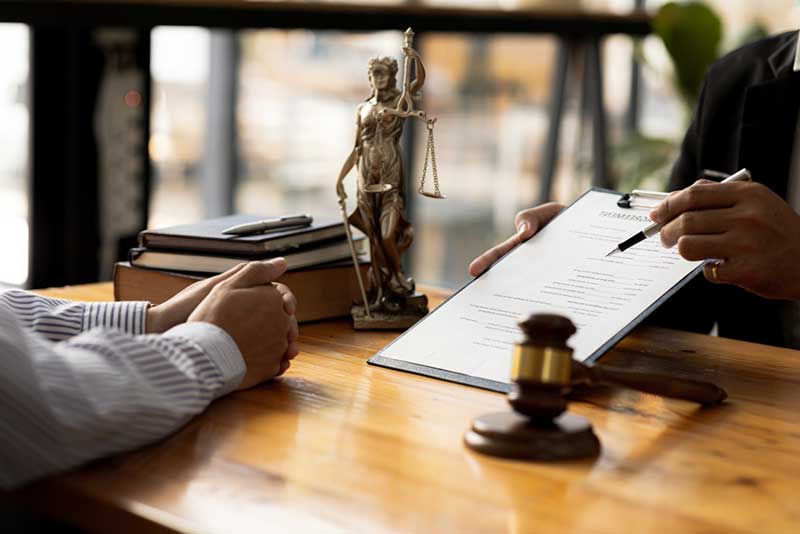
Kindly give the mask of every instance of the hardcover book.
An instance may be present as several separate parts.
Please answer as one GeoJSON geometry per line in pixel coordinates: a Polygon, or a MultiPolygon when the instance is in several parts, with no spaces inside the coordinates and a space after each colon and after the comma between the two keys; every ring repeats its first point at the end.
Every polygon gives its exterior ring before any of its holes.
{"type": "Polygon", "coordinates": [[[153,250],[160,249],[175,251],[204,252],[215,254],[234,254],[242,256],[261,256],[345,238],[346,234],[341,220],[322,219],[306,227],[283,228],[275,231],[245,236],[234,236],[221,233],[227,228],[264,219],[262,216],[239,214],[205,220],[195,223],[141,231],[138,238],[140,248],[153,250]]]}
{"type": "MultiPolygon", "coordinates": [[[[174,271],[209,273],[221,273],[243,262],[266,259],[282,256],[286,259],[290,271],[351,258],[351,252],[347,239],[342,239],[308,247],[271,252],[254,256],[244,255],[226,255],[176,250],[165,250],[145,248],[134,248],[129,251],[129,262],[136,267],[174,271]]],[[[368,248],[367,240],[363,237],[353,240],[357,256],[365,255],[368,248]]]]}
{"type": "MultiPolygon", "coordinates": [[[[298,301],[297,316],[298,322],[303,322],[347,316],[353,303],[361,301],[360,293],[352,262],[344,261],[286,273],[277,281],[285,284],[292,290],[298,301]]],[[[137,268],[126,262],[116,264],[114,278],[114,296],[116,301],[148,301],[154,304],[160,304],[190,285],[210,275],[181,273],[157,270],[137,268]]],[[[362,271],[362,277],[366,277],[369,262],[361,262],[359,267],[362,271]]]]}

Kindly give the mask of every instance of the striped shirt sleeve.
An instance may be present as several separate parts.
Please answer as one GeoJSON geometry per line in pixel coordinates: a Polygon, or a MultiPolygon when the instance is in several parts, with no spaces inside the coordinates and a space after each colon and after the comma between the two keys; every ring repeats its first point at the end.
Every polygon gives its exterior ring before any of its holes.
{"type": "Polygon", "coordinates": [[[236,388],[244,375],[245,366],[237,346],[227,333],[215,326],[199,322],[180,325],[160,335],[138,335],[118,329],[98,327],[60,342],[53,342],[48,335],[31,327],[27,319],[17,317],[18,307],[10,305],[6,299],[0,299],[0,489],[11,489],[37,478],[77,466],[90,460],[132,449],[163,438],[179,428],[216,398],[236,388]]]}
{"type": "Polygon", "coordinates": [[[78,302],[42,296],[19,289],[10,289],[0,292],[0,300],[12,309],[24,327],[32,330],[52,341],[60,341],[96,327],[105,327],[117,329],[130,334],[144,334],[146,325],[145,321],[148,302],[78,302]]]}

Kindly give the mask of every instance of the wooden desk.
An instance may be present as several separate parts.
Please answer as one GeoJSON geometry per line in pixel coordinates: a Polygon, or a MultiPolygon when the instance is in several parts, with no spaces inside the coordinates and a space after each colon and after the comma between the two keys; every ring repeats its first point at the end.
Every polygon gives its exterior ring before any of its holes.
{"type": "MultiPolygon", "coordinates": [[[[89,529],[119,532],[167,531],[276,532],[615,532],[797,532],[800,527],[800,500],[797,496],[800,465],[800,354],[789,350],[658,329],[641,329],[621,343],[607,359],[641,368],[671,371],[714,380],[727,389],[731,399],[720,408],[704,410],[688,403],[629,392],[608,391],[572,405],[574,411],[591,418],[604,447],[598,460],[546,465],[492,459],[475,454],[461,445],[462,434],[474,416],[506,407],[503,395],[366,365],[365,360],[393,337],[388,333],[354,333],[343,320],[304,326],[301,330],[302,352],[285,378],[220,400],[178,433],[156,445],[39,483],[18,495],[30,505],[89,529]]],[[[44,293],[81,299],[111,298],[110,284],[52,290],[44,293]]],[[[433,303],[439,303],[443,294],[433,293],[433,303]]]]}

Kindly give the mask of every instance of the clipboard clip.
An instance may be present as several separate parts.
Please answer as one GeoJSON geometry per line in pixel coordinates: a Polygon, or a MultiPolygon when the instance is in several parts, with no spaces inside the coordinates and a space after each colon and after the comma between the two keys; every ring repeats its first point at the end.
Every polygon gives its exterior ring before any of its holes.
{"type": "MultiPolygon", "coordinates": [[[[669,193],[634,189],[629,193],[623,194],[617,202],[618,207],[629,209],[645,209],[649,210],[655,207],[669,195],[669,193]]],[[[707,169],[703,169],[700,174],[703,178],[721,181],[729,177],[729,173],[707,169]]]]}
{"type": "Polygon", "coordinates": [[[640,190],[634,190],[629,193],[623,194],[617,201],[617,206],[621,208],[634,209],[652,209],[667,197],[670,193],[640,190]]]}

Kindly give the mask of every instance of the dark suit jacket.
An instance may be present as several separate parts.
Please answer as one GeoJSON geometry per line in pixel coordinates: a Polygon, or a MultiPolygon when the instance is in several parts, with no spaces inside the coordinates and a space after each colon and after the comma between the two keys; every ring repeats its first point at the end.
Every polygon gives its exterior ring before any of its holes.
{"type": "MultiPolygon", "coordinates": [[[[683,142],[680,155],[673,169],[670,185],[671,190],[687,187],[697,179],[704,168],[732,173],[744,167],[751,170],[754,180],[766,185],[782,197],[786,197],[794,138],[800,106],[800,73],[793,72],[797,31],[758,41],[726,55],[711,66],[706,76],[696,112],[683,142]]],[[[798,347],[793,331],[797,326],[791,303],[760,298],[737,287],[714,285],[700,277],[677,294],[652,317],[651,322],[670,327],[707,333],[716,320],[721,336],[776,345],[798,347]]]]}

